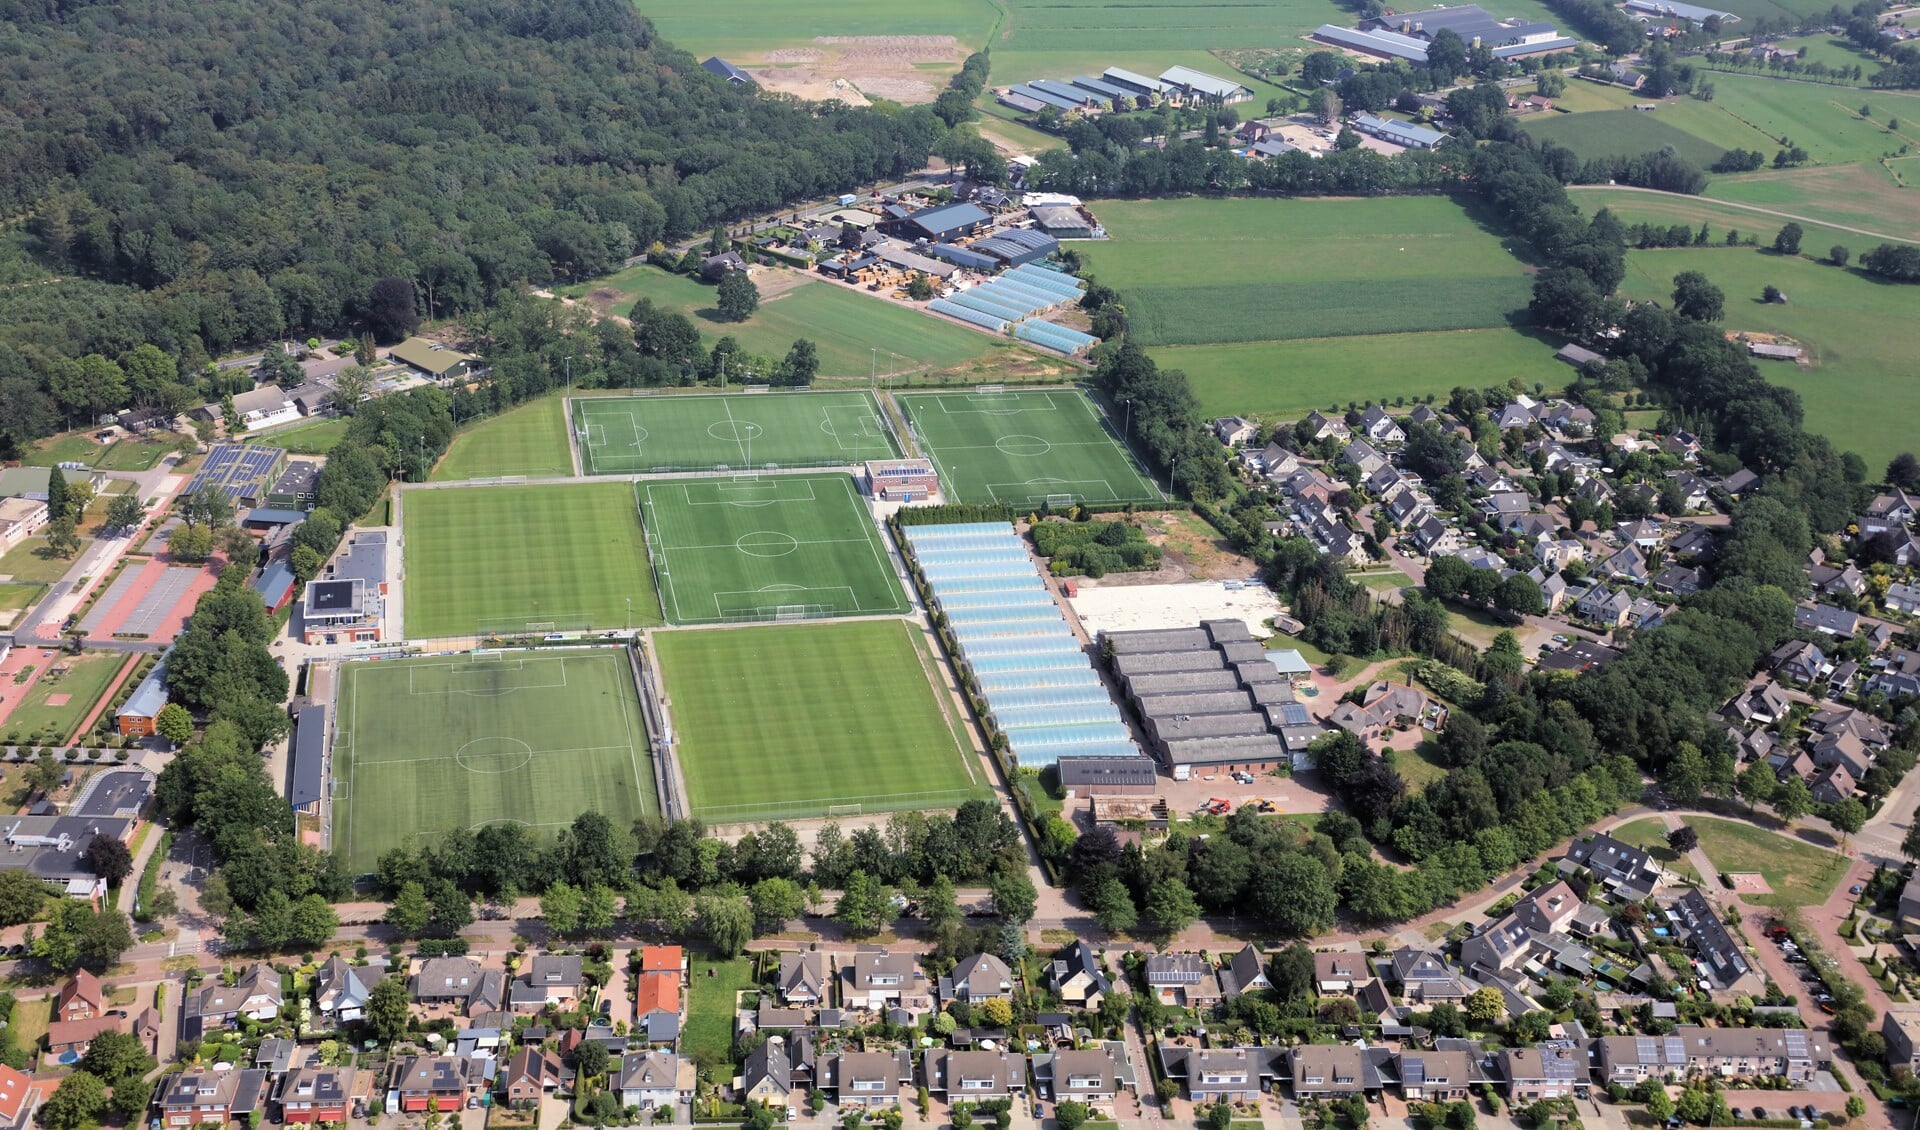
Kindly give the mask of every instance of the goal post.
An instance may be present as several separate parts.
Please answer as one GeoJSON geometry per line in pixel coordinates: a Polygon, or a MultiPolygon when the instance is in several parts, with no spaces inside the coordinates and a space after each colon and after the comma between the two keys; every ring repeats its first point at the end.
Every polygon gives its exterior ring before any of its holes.
{"type": "Polygon", "coordinates": [[[1048,494],[1045,499],[1046,505],[1051,508],[1064,508],[1073,506],[1076,502],[1076,496],[1069,494],[1048,494]]]}
{"type": "Polygon", "coordinates": [[[862,814],[863,805],[859,803],[852,803],[848,804],[831,804],[826,807],[825,815],[830,818],[839,817],[857,816],[862,814]]]}
{"type": "Polygon", "coordinates": [[[974,389],[975,393],[984,395],[1005,393],[1007,386],[1003,383],[989,383],[987,384],[977,384],[974,389]]]}

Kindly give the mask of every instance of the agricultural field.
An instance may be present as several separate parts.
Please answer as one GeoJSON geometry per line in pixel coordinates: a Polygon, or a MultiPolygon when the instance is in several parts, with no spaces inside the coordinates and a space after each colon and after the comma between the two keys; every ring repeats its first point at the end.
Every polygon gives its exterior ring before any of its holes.
{"type": "Polygon", "coordinates": [[[1528,386],[1540,380],[1552,386],[1566,382],[1565,368],[1552,358],[1560,343],[1536,332],[1502,328],[1445,332],[1394,334],[1155,348],[1152,353],[1159,366],[1186,371],[1206,417],[1251,413],[1266,419],[1294,419],[1310,410],[1363,401],[1415,400],[1432,394],[1442,399],[1457,385],[1480,387],[1518,377],[1528,386]]]}
{"type": "MultiPolygon", "coordinates": [[[[1729,231],[1738,231],[1743,238],[1751,234],[1763,244],[1770,244],[1780,227],[1789,222],[1799,222],[1803,230],[1802,250],[1823,254],[1835,244],[1844,245],[1857,254],[1879,242],[1875,239],[1803,218],[1794,220],[1734,202],[1621,187],[1597,186],[1568,186],[1571,199],[1590,215],[1606,207],[1624,224],[1646,223],[1658,226],[1684,224],[1697,230],[1703,222],[1709,228],[1709,244],[1720,244],[1729,231]]],[[[1839,170],[1807,170],[1823,173],[1839,170]]]]}
{"type": "Polygon", "coordinates": [[[753,276],[763,295],[758,309],[745,323],[718,321],[714,288],[642,263],[608,278],[562,290],[565,295],[585,300],[623,318],[638,298],[648,297],[661,307],[692,317],[708,348],[722,336],[733,336],[747,352],[777,358],[783,357],[796,339],[805,337],[817,346],[820,378],[852,378],[927,373],[1030,359],[1032,355],[1012,342],[927,316],[919,311],[791,270],[759,271],[753,276]]]}
{"type": "Polygon", "coordinates": [[[428,475],[431,482],[454,481],[493,476],[565,476],[573,474],[567,443],[563,396],[556,392],[467,425],[456,435],[446,453],[428,475]]]}
{"type": "Polygon", "coordinates": [[[1553,142],[1572,150],[1583,159],[1612,156],[1629,157],[1671,148],[1675,153],[1703,169],[1718,161],[1728,147],[1700,138],[1662,117],[1660,112],[1643,112],[1630,109],[1610,109],[1583,113],[1535,115],[1526,119],[1522,128],[1537,140],[1553,142]]]}
{"type": "Polygon", "coordinates": [[[648,567],[634,490],[626,483],[473,487],[408,491],[401,507],[405,544],[404,628],[409,639],[539,630],[528,626],[551,623],[555,630],[609,629],[661,623],[660,606],[648,567]]]}
{"type": "Polygon", "coordinates": [[[733,630],[660,632],[653,637],[666,685],[690,807],[695,815],[712,823],[954,807],[987,791],[950,698],[936,688],[934,667],[916,628],[899,619],[862,622],[758,627],[733,630]]]}
{"type": "Polygon", "coordinates": [[[1090,274],[1123,293],[1136,338],[1149,345],[1191,345],[1505,326],[1525,318],[1530,289],[1525,265],[1507,243],[1484,227],[1469,209],[1444,197],[1407,197],[1376,199],[1257,199],[1103,202],[1097,210],[1112,240],[1080,247],[1090,274]]]}
{"type": "Polygon", "coordinates": [[[841,466],[901,455],[871,392],[762,392],[747,394],[592,398],[573,401],[573,426],[581,448],[583,469],[587,474],[624,474],[778,467],[841,466]]]}
{"type": "MultiPolygon", "coordinates": [[[[1628,255],[1628,274],[1620,292],[1629,299],[1670,298],[1673,276],[1684,270],[1700,270],[1726,293],[1725,329],[1786,334],[1808,349],[1813,364],[1804,368],[1789,363],[1760,362],[1766,379],[1801,392],[1809,429],[1830,437],[1838,448],[1858,451],[1876,474],[1896,453],[1915,447],[1911,422],[1920,412],[1920,373],[1914,370],[1911,359],[1920,354],[1920,321],[1913,318],[1920,287],[1879,282],[1854,268],[1842,269],[1803,258],[1787,258],[1760,249],[1636,250],[1628,255]],[[1775,285],[1787,295],[1788,303],[1770,305],[1759,301],[1763,286],[1775,285]]],[[[1823,254],[1825,248],[1807,247],[1812,253],[1823,254]]]]}
{"type": "Polygon", "coordinates": [[[1036,506],[1059,496],[1100,505],[1162,501],[1161,496],[1085,395],[1075,390],[1010,390],[997,392],[898,394],[895,399],[938,470],[943,488],[952,500],[971,503],[1010,502],[1017,506],[1036,506]]]}
{"type": "Polygon", "coordinates": [[[343,664],[333,744],[337,782],[335,824],[354,873],[368,872],[382,853],[447,831],[509,821],[521,823],[545,839],[586,811],[599,811],[621,828],[658,808],[645,724],[627,655],[619,648],[459,656],[343,664]]]}
{"type": "Polygon", "coordinates": [[[796,618],[905,613],[909,608],[875,524],[847,474],[649,481],[637,486],[643,498],[643,520],[667,620],[684,625],[796,618]]]}

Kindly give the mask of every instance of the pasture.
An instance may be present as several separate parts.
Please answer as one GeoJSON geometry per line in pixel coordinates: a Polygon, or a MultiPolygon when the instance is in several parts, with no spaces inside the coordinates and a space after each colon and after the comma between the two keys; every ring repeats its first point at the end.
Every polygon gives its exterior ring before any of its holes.
{"type": "Polygon", "coordinates": [[[1799,222],[1803,230],[1802,251],[1824,255],[1834,244],[1846,245],[1857,254],[1873,246],[1878,240],[1802,218],[1791,221],[1785,216],[1770,214],[1754,206],[1715,199],[1607,186],[1568,186],[1570,196],[1589,216],[1606,207],[1624,224],[1646,223],[1658,226],[1686,225],[1696,230],[1704,223],[1709,227],[1709,243],[1719,245],[1730,230],[1753,236],[1763,244],[1770,244],[1780,227],[1789,222],[1799,222]]]}
{"type": "Polygon", "coordinates": [[[1069,498],[1099,506],[1138,502],[1159,503],[1163,499],[1086,395],[1074,390],[897,394],[895,399],[938,471],[948,498],[967,503],[1007,502],[1021,508],[1069,498]]]}
{"type": "Polygon", "coordinates": [[[599,811],[620,828],[658,808],[645,725],[627,655],[619,648],[532,653],[458,655],[342,664],[333,741],[335,784],[334,826],[353,873],[370,872],[382,853],[455,830],[513,821],[548,839],[582,812],[599,811]]]}
{"type": "Polygon", "coordinates": [[[1725,329],[1786,333],[1808,349],[1813,363],[1807,368],[1781,362],[1757,361],[1767,380],[1799,391],[1804,401],[1808,428],[1829,437],[1838,449],[1859,451],[1875,475],[1897,453],[1914,448],[1912,421],[1920,411],[1920,376],[1911,363],[1920,353],[1920,321],[1913,317],[1920,288],[1877,281],[1860,271],[1754,249],[1636,250],[1628,255],[1628,273],[1620,292],[1625,298],[1669,300],[1673,276],[1684,270],[1700,270],[1726,293],[1725,329]],[[1763,286],[1777,285],[1788,297],[1788,303],[1768,305],[1759,300],[1763,286]]]}
{"type": "Polygon", "coordinates": [[[623,482],[560,485],[463,487],[407,491],[401,508],[405,547],[405,635],[414,638],[618,628],[660,623],[660,607],[651,578],[633,489],[623,482]]]}
{"type": "Polygon", "coordinates": [[[667,619],[679,625],[813,617],[904,613],[908,606],[874,522],[846,474],[821,475],[714,478],[679,481],[649,481],[638,486],[643,498],[643,521],[667,619]]]}
{"type": "Polygon", "coordinates": [[[1079,247],[1091,275],[1122,292],[1136,338],[1148,345],[1191,345],[1504,326],[1525,319],[1530,286],[1524,264],[1466,208],[1444,196],[1373,199],[1253,199],[1103,202],[1097,210],[1112,239],[1079,247]]]}
{"type": "MultiPolygon", "coordinates": [[[[1729,178],[1716,178],[1707,188],[1705,197],[1765,208],[1873,232],[1886,239],[1910,242],[1920,241],[1920,187],[1898,185],[1885,168],[1873,162],[1763,172],[1729,178]]],[[[1846,237],[1832,241],[1856,245],[1872,237],[1846,232],[1846,237]]],[[[1912,131],[1920,141],[1920,127],[1912,131]]]]}
{"type": "Polygon", "coordinates": [[[1636,156],[1669,148],[1702,169],[1712,165],[1725,153],[1725,147],[1703,139],[1660,117],[1658,111],[1650,113],[1627,109],[1609,109],[1582,113],[1534,115],[1525,120],[1523,128],[1538,141],[1552,141],[1569,149],[1583,159],[1636,156]]]}
{"type": "Polygon", "coordinates": [[[918,629],[900,619],[876,621],[656,633],[653,638],[665,682],[690,809],[709,824],[914,809],[952,808],[988,791],[951,698],[935,681],[934,668],[918,629]]]}
{"type": "Polygon", "coordinates": [[[456,436],[444,456],[429,474],[429,482],[458,481],[481,477],[508,476],[565,476],[573,474],[568,450],[562,395],[553,393],[467,425],[456,436]]]}
{"type": "Polygon", "coordinates": [[[571,420],[581,449],[583,470],[589,474],[626,474],[700,470],[852,465],[866,460],[898,457],[900,451],[874,396],[866,392],[762,392],[749,394],[594,398],[574,400],[571,420]]]}
{"type": "Polygon", "coordinates": [[[1556,387],[1567,379],[1566,369],[1552,358],[1560,342],[1509,328],[1443,332],[1298,339],[1284,341],[1162,347],[1151,351],[1159,366],[1186,371],[1205,417],[1250,413],[1266,419],[1294,419],[1315,408],[1343,407],[1349,402],[1411,400],[1433,394],[1444,400],[1455,385],[1480,387],[1518,377],[1529,387],[1539,380],[1556,387]]]}
{"type": "Polygon", "coordinates": [[[732,336],[746,352],[778,359],[786,354],[795,340],[804,337],[817,345],[820,378],[864,378],[969,368],[993,358],[997,364],[1032,356],[1010,341],[929,317],[912,308],[859,293],[849,287],[787,270],[757,272],[753,279],[763,292],[759,307],[747,321],[737,323],[720,321],[715,306],[715,288],[642,263],[612,276],[561,290],[561,294],[586,300],[623,318],[639,297],[649,298],[658,306],[691,317],[709,348],[722,336],[732,336]]]}

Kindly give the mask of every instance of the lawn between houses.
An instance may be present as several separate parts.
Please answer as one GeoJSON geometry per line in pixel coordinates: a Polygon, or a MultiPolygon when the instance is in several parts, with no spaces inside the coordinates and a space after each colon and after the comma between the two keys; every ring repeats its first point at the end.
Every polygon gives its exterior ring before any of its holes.
{"type": "MultiPolygon", "coordinates": [[[[1773,890],[1769,895],[1742,894],[1742,901],[1781,909],[1817,905],[1827,900],[1846,868],[1846,857],[1751,823],[1686,813],[1682,822],[1697,833],[1701,848],[1719,872],[1758,872],[1773,890]]],[[[1647,850],[1661,863],[1686,876],[1694,876],[1693,869],[1666,847],[1667,826],[1660,817],[1645,817],[1613,829],[1611,836],[1647,850]]]]}

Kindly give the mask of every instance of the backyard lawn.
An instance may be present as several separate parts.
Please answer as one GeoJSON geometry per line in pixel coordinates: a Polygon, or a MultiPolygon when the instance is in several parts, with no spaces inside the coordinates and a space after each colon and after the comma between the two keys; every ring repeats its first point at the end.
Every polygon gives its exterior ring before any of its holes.
{"type": "Polygon", "coordinates": [[[736,996],[739,991],[755,987],[752,958],[745,956],[729,960],[696,951],[689,954],[689,981],[686,1024],[682,1036],[682,1051],[704,1065],[724,1064],[731,1054],[736,996]]]}

